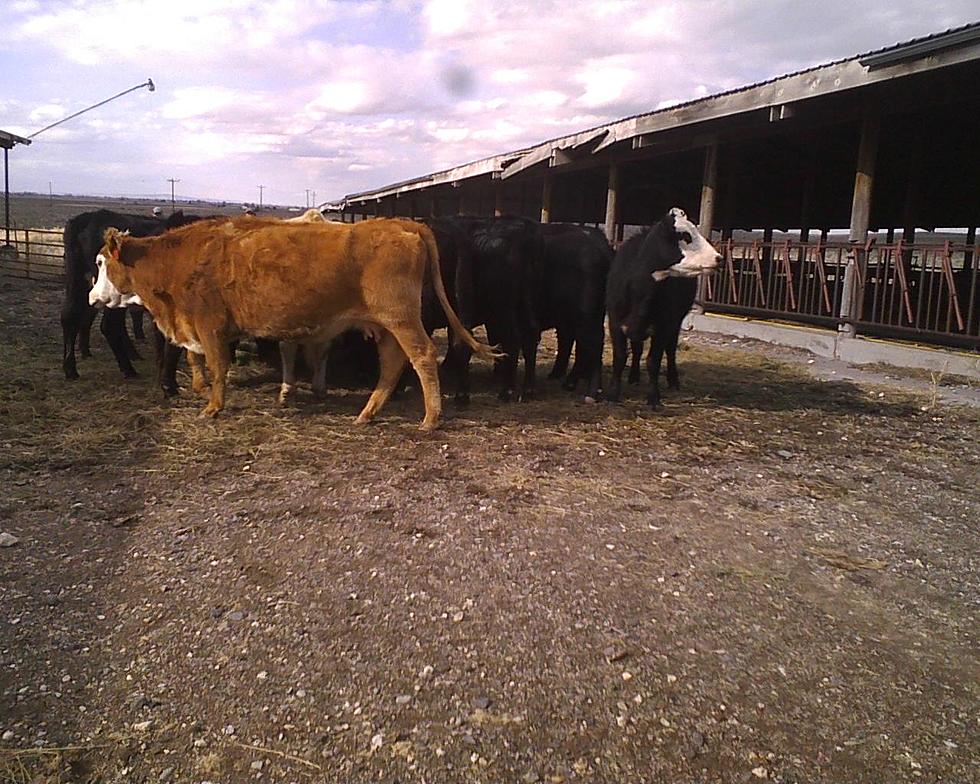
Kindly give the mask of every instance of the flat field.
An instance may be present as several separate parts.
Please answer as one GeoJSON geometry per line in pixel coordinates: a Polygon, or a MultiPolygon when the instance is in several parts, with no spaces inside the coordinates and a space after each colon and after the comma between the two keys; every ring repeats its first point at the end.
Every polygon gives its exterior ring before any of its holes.
{"type": "Polygon", "coordinates": [[[277,375],[258,363],[235,367],[228,409],[214,422],[197,418],[203,402],[187,393],[165,404],[147,379],[123,382],[98,332],[76,383],[61,378],[57,288],[0,278],[0,530],[19,540],[0,553],[0,782],[848,782],[975,782],[980,776],[978,624],[980,408],[948,405],[903,384],[822,381],[780,353],[705,336],[686,335],[680,359],[684,390],[650,413],[637,389],[624,405],[586,405],[548,382],[534,403],[501,405],[478,370],[472,406],[461,411],[447,398],[444,427],[431,436],[415,430],[422,412],[417,392],[392,401],[371,427],[352,425],[368,390],[335,386],[324,403],[302,390],[293,406],[276,406],[277,375]]]}
{"type": "MultiPolygon", "coordinates": [[[[51,229],[62,230],[68,219],[80,213],[100,209],[107,209],[123,213],[151,215],[153,207],[160,207],[165,215],[170,214],[171,204],[169,199],[104,198],[87,196],[57,195],[50,198],[40,194],[11,194],[10,211],[11,225],[20,228],[51,229]]],[[[240,202],[176,201],[176,208],[185,212],[205,215],[242,215],[240,202]]],[[[262,213],[278,217],[287,217],[291,215],[286,208],[274,208],[262,213]]],[[[4,216],[0,212],[0,226],[4,216]]]]}

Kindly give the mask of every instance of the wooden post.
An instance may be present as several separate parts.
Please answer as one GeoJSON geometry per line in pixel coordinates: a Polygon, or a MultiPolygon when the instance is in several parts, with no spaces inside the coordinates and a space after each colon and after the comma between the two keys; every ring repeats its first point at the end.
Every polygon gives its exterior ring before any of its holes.
{"type": "Polygon", "coordinates": [[[494,197],[494,209],[493,213],[494,217],[501,217],[504,211],[503,182],[499,180],[496,183],[494,197]]]}
{"type": "Polygon", "coordinates": [[[540,218],[540,223],[549,223],[551,210],[552,196],[552,182],[550,177],[546,175],[543,181],[542,192],[542,204],[540,218]]]}
{"type": "Polygon", "coordinates": [[[976,226],[967,227],[966,240],[967,249],[964,254],[963,270],[971,270],[973,267],[975,255],[972,247],[976,244],[976,226]]]}
{"type": "Polygon", "coordinates": [[[618,165],[614,162],[609,164],[607,194],[604,230],[607,238],[610,243],[615,243],[616,239],[616,226],[618,214],[618,196],[619,174],[618,165]]]}
{"type": "Polygon", "coordinates": [[[870,110],[865,113],[862,123],[852,201],[849,238],[852,248],[845,271],[839,314],[841,321],[840,332],[843,337],[853,337],[856,333],[855,326],[847,321],[858,317],[860,310],[859,297],[863,295],[858,289],[857,281],[858,275],[857,265],[865,265],[864,246],[868,234],[880,124],[879,116],[876,111],[870,110]]]}
{"type": "Polygon", "coordinates": [[[705,151],[704,171],[703,176],[699,214],[699,231],[710,243],[710,236],[713,229],[717,183],[718,155],[718,144],[713,142],[705,151]]]}
{"type": "MultiPolygon", "coordinates": [[[[714,142],[705,149],[705,155],[699,214],[699,231],[710,244],[714,220],[718,162],[718,143],[714,142]]],[[[700,314],[704,312],[703,301],[706,295],[707,285],[707,278],[704,274],[699,276],[696,302],[692,309],[695,313],[700,314]]]]}

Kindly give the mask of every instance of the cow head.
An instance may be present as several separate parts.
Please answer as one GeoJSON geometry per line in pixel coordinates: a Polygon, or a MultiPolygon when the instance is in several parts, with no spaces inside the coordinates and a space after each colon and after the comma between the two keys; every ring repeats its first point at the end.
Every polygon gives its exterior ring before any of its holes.
{"type": "Polygon", "coordinates": [[[670,209],[658,226],[658,232],[664,242],[668,262],[662,268],[659,263],[653,273],[653,278],[659,282],[669,277],[695,277],[703,273],[711,274],[715,271],[722,257],[718,252],[700,233],[697,228],[688,218],[685,212],[678,207],[670,209]]]}
{"type": "Polygon", "coordinates": [[[114,228],[110,228],[105,231],[103,247],[96,258],[97,276],[89,295],[89,304],[93,306],[100,303],[110,308],[116,308],[143,304],[139,296],[131,291],[130,276],[126,267],[119,260],[123,233],[114,228]]]}

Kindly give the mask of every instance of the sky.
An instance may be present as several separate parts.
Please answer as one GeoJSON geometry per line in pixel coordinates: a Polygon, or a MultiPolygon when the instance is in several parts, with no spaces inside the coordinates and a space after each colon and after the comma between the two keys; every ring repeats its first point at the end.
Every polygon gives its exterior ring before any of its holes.
{"type": "Polygon", "coordinates": [[[16,146],[10,153],[10,190],[114,196],[169,197],[173,177],[177,197],[258,202],[279,204],[318,203],[536,143],[585,128],[857,54],[980,19],[976,0],[810,0],[589,0],[492,0],[261,0],[4,0],[0,41],[0,129],[26,136],[53,122],[152,78],[157,90],[139,89],[38,136],[31,146],[16,146]]]}

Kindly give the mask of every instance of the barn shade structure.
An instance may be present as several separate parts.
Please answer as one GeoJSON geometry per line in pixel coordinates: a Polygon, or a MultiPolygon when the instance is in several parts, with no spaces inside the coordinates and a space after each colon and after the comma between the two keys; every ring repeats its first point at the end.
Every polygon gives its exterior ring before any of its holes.
{"type": "Polygon", "coordinates": [[[575,222],[601,226],[615,245],[637,226],[651,223],[673,205],[683,206],[725,253],[722,272],[701,284],[700,301],[704,309],[835,326],[846,334],[875,334],[980,349],[980,287],[975,227],[980,220],[980,145],[976,140],[980,111],[980,22],[660,110],[646,113],[406,181],[347,196],[336,206],[347,221],[373,216],[520,215],[545,222],[575,222]]]}

